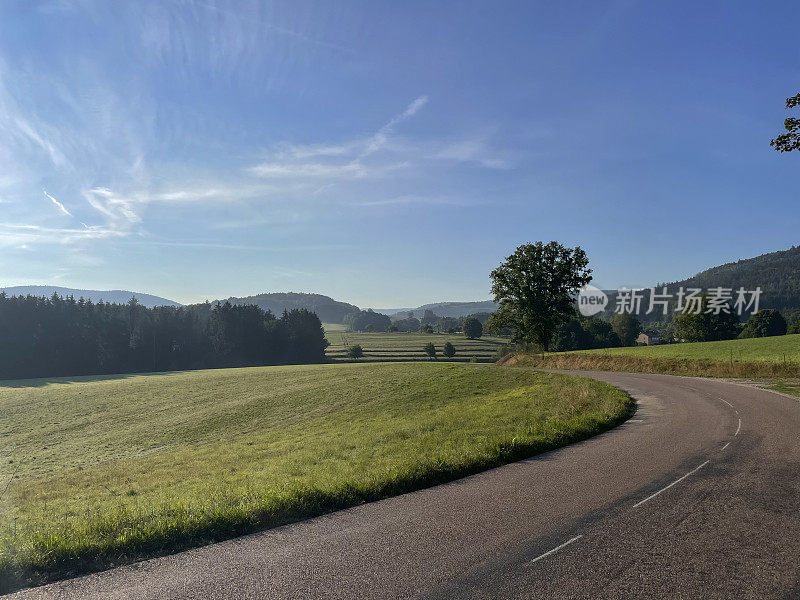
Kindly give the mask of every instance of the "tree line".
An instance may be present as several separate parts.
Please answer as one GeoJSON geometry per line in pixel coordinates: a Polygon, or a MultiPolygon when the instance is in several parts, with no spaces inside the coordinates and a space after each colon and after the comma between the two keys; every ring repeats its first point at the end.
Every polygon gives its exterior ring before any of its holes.
{"type": "Polygon", "coordinates": [[[184,307],[144,307],[133,299],[127,304],[99,303],[55,295],[49,298],[10,296],[0,294],[0,379],[87,375],[281,364],[317,363],[325,361],[325,349],[328,344],[318,316],[305,309],[286,311],[279,317],[254,305],[206,304],[184,307]]]}
{"type": "MultiPolygon", "coordinates": [[[[614,314],[611,318],[582,317],[576,309],[575,299],[581,287],[587,285],[592,279],[585,252],[580,247],[568,248],[554,241],[547,244],[540,242],[520,246],[496,269],[490,274],[495,302],[499,303],[499,308],[486,323],[488,331],[510,330],[512,342],[536,345],[544,350],[565,351],[635,345],[643,328],[637,317],[629,313],[614,314]]],[[[800,322],[794,314],[789,320],[776,309],[764,309],[752,314],[746,323],[742,323],[730,303],[718,310],[710,310],[707,295],[702,295],[699,311],[679,313],[663,324],[648,324],[660,334],[662,343],[682,341],[692,342],[781,335],[788,333],[800,333],[800,322]]]]}
{"type": "Polygon", "coordinates": [[[429,309],[424,310],[420,318],[416,317],[415,311],[402,312],[391,317],[368,309],[364,311],[354,311],[345,316],[343,321],[350,331],[359,332],[391,332],[454,333],[462,331],[471,339],[482,337],[483,329],[483,324],[487,322],[491,314],[487,312],[472,314],[465,317],[440,317],[429,309]]]}

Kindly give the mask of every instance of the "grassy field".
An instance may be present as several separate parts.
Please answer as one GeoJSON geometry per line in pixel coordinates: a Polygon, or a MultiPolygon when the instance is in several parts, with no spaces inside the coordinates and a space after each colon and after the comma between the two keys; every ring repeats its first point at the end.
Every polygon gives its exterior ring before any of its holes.
{"type": "Polygon", "coordinates": [[[507,344],[508,340],[500,338],[488,336],[473,340],[467,339],[461,333],[453,334],[434,334],[397,332],[389,333],[359,333],[347,332],[345,326],[325,324],[326,337],[330,343],[326,353],[328,357],[337,362],[349,361],[346,354],[349,346],[360,344],[365,352],[361,362],[378,362],[430,360],[423,352],[423,347],[431,341],[437,349],[438,361],[446,360],[454,362],[495,362],[498,350],[507,344]],[[443,345],[449,341],[456,347],[456,356],[452,359],[446,359],[442,354],[443,345]]]}
{"type": "Polygon", "coordinates": [[[631,406],[623,392],[592,380],[485,365],[434,363],[348,364],[231,369],[125,376],[0,382],[0,431],[3,441],[0,457],[0,583],[8,589],[199,545],[445,481],[588,437],[624,420],[631,406]]]}
{"type": "Polygon", "coordinates": [[[701,359],[728,362],[753,362],[764,361],[781,363],[786,362],[800,363],[800,334],[773,337],[738,339],[721,341],[673,344],[581,351],[588,354],[603,354],[611,356],[628,356],[649,358],[678,359],[696,360],[701,359]]]}
{"type": "MultiPolygon", "coordinates": [[[[601,349],[564,353],[553,353],[545,355],[511,355],[501,360],[502,364],[513,364],[547,368],[643,372],[712,377],[800,379],[800,335],[785,335],[776,337],[741,339],[712,342],[688,343],[652,346],[601,349]]],[[[785,386],[792,387],[790,383],[784,382],[785,386]]]]}

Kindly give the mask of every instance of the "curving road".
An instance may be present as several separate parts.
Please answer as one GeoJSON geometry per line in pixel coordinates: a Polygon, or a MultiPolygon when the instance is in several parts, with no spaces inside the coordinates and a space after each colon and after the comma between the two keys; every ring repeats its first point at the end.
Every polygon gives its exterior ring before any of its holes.
{"type": "Polygon", "coordinates": [[[786,396],[724,382],[668,376],[612,373],[579,373],[607,381],[631,393],[639,407],[632,420],[610,432],[563,449],[440,486],[202,548],[18,593],[15,598],[145,599],[460,598],[560,598],[799,598],[800,586],[800,403],[786,396]]]}

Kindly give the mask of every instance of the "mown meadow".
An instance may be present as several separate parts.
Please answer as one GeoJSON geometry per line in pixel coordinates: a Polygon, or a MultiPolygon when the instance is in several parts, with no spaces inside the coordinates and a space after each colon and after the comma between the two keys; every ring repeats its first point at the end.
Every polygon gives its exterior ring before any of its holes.
{"type": "Polygon", "coordinates": [[[588,437],[625,420],[632,406],[625,393],[595,380],[488,365],[427,362],[396,364],[349,364],[263,367],[119,376],[64,378],[0,382],[0,435],[3,441],[0,463],[0,581],[7,590],[203,544],[278,525],[456,478],[588,437]]]}

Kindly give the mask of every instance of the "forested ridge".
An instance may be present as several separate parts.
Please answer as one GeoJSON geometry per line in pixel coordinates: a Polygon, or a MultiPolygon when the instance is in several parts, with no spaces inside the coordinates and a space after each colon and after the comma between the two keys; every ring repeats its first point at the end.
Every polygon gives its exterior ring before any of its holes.
{"type": "Polygon", "coordinates": [[[741,287],[750,290],[760,287],[762,291],[761,300],[761,308],[800,309],[800,246],[794,246],[788,250],[778,251],[710,268],[682,281],[667,284],[669,288],[688,287],[707,289],[718,287],[737,289],[741,287]]]}
{"type": "Polygon", "coordinates": [[[256,305],[263,309],[278,314],[286,310],[301,309],[306,309],[317,314],[322,321],[328,323],[343,323],[346,314],[359,311],[358,307],[348,303],[337,301],[325,295],[293,292],[283,292],[281,293],[266,293],[240,298],[232,297],[227,300],[233,305],[256,305]]]}
{"type": "Polygon", "coordinates": [[[0,292],[0,379],[7,379],[176,370],[205,368],[324,362],[327,343],[317,314],[304,309],[286,311],[279,317],[254,305],[204,304],[188,307],[144,307],[133,300],[126,304],[94,303],[71,297],[8,296],[0,292]]]}

